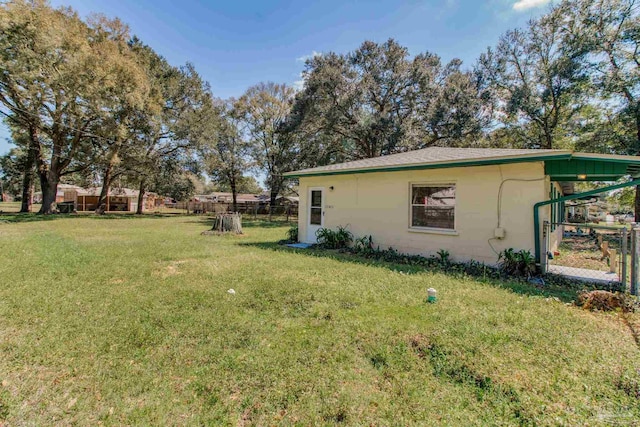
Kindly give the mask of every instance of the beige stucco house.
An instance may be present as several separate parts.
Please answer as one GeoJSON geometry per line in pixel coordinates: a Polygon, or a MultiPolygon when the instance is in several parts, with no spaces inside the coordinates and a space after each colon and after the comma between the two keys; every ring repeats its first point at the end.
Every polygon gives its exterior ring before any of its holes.
{"type": "Polygon", "coordinates": [[[563,222],[563,202],[573,191],[572,181],[614,181],[626,175],[636,176],[640,170],[640,158],[631,156],[598,155],[561,150],[480,149],[433,147],[404,153],[290,172],[286,176],[299,179],[299,241],[309,243],[315,242],[317,229],[345,226],[357,237],[371,235],[375,245],[385,248],[391,247],[403,253],[433,255],[441,248],[449,251],[453,259],[460,261],[474,260],[490,264],[498,262],[498,253],[507,248],[528,250],[537,255],[555,246],[562,235],[562,226],[554,227],[547,240],[549,247],[542,249],[535,244],[542,240],[544,221],[563,222]]]}

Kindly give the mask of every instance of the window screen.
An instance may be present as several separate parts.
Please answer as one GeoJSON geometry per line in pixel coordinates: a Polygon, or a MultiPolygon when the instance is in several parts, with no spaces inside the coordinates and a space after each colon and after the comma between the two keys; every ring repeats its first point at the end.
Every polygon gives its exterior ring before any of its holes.
{"type": "Polygon", "coordinates": [[[411,226],[454,230],[455,226],[455,185],[430,185],[412,184],[411,205],[411,226]]]}

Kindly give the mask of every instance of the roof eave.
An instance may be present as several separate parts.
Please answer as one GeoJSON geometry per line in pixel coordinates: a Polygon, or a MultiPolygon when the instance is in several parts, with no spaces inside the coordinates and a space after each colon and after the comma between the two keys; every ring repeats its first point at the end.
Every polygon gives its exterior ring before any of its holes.
{"type": "Polygon", "coordinates": [[[314,172],[293,171],[283,174],[288,178],[297,178],[315,176],[323,176],[353,174],[382,172],[386,172],[448,168],[476,166],[485,166],[501,164],[533,162],[549,160],[570,159],[572,154],[571,151],[567,150],[559,153],[541,155],[537,154],[527,155],[507,156],[459,161],[450,161],[389,166],[366,168],[362,168],[339,170],[326,170],[314,172]]]}

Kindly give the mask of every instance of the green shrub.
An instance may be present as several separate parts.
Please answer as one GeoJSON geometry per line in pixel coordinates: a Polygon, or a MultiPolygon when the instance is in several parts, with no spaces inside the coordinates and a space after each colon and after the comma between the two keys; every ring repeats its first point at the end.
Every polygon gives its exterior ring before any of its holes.
{"type": "Polygon", "coordinates": [[[321,247],[327,249],[341,249],[346,248],[353,242],[353,234],[347,230],[346,227],[339,226],[336,231],[326,228],[321,228],[316,232],[317,244],[321,247]]]}
{"type": "Polygon", "coordinates": [[[352,251],[357,254],[365,256],[370,255],[374,252],[372,236],[368,235],[354,240],[352,251]]]}
{"type": "Polygon", "coordinates": [[[537,268],[535,259],[529,251],[524,250],[516,251],[512,248],[508,248],[501,252],[499,256],[501,270],[506,274],[512,276],[525,277],[529,278],[537,272],[537,268]]]}
{"type": "Polygon", "coordinates": [[[440,263],[445,266],[450,264],[450,255],[449,251],[442,249],[441,249],[436,253],[438,254],[440,263]]]}
{"type": "Polygon", "coordinates": [[[298,225],[294,223],[287,232],[288,240],[292,242],[298,242],[298,225]]]}

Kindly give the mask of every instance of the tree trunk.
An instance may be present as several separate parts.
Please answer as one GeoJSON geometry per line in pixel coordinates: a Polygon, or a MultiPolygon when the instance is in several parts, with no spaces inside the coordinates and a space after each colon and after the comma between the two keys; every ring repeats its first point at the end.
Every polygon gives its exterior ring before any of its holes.
{"type": "Polygon", "coordinates": [[[237,196],[236,183],[234,179],[232,182],[231,180],[232,203],[233,212],[237,212],[237,196]]]}
{"type": "Polygon", "coordinates": [[[33,190],[34,172],[33,170],[35,161],[35,156],[31,154],[33,150],[29,149],[29,153],[27,158],[27,162],[25,166],[22,185],[22,197],[20,213],[27,213],[32,211],[33,194],[33,190]]]}
{"type": "Polygon", "coordinates": [[[57,192],[57,187],[59,178],[56,173],[49,171],[42,174],[40,174],[40,178],[42,193],[42,205],[39,214],[50,214],[55,213],[55,207],[57,192]]]}
{"type": "Polygon", "coordinates": [[[139,194],[137,203],[137,207],[136,214],[140,215],[143,214],[144,201],[145,189],[145,179],[140,182],[139,190],[139,194]]]}
{"type": "Polygon", "coordinates": [[[108,192],[111,185],[112,171],[112,166],[111,161],[104,171],[103,182],[100,195],[98,201],[96,209],[96,213],[104,213],[105,209],[102,209],[102,205],[106,203],[106,200],[108,196],[108,192]]]}
{"type": "Polygon", "coordinates": [[[30,130],[32,142],[32,146],[36,148],[37,171],[40,179],[42,195],[42,205],[39,214],[55,214],[56,206],[57,187],[60,179],[61,155],[59,145],[54,141],[50,165],[48,166],[39,148],[40,146],[36,138],[35,130],[30,130]]]}
{"type": "Polygon", "coordinates": [[[212,231],[221,232],[219,233],[227,232],[231,232],[237,234],[242,234],[242,214],[235,212],[233,213],[222,213],[218,214],[214,220],[212,231]]]}
{"type": "Polygon", "coordinates": [[[545,139],[545,146],[544,146],[540,148],[547,149],[552,149],[553,147],[553,136],[546,128],[545,131],[544,135],[545,139]]]}
{"type": "MultiPolygon", "coordinates": [[[[636,132],[637,138],[636,145],[637,143],[636,150],[636,155],[640,154],[640,104],[636,104],[635,116],[636,122],[636,132]]],[[[638,223],[640,222],[640,186],[636,186],[634,205],[635,222],[638,223]]]]}
{"type": "Polygon", "coordinates": [[[636,223],[640,223],[640,186],[636,186],[635,198],[634,202],[635,210],[635,221],[636,223]]]}
{"type": "Polygon", "coordinates": [[[279,190],[272,185],[271,187],[270,194],[269,218],[269,221],[273,220],[272,219],[273,209],[275,208],[278,194],[279,190]]]}
{"type": "Polygon", "coordinates": [[[29,143],[27,149],[28,150],[26,162],[24,168],[24,173],[22,187],[22,195],[21,208],[20,212],[24,213],[32,211],[33,193],[34,181],[35,177],[34,170],[36,162],[36,154],[39,152],[36,144],[37,140],[37,133],[35,128],[31,124],[29,127],[29,143]]]}

